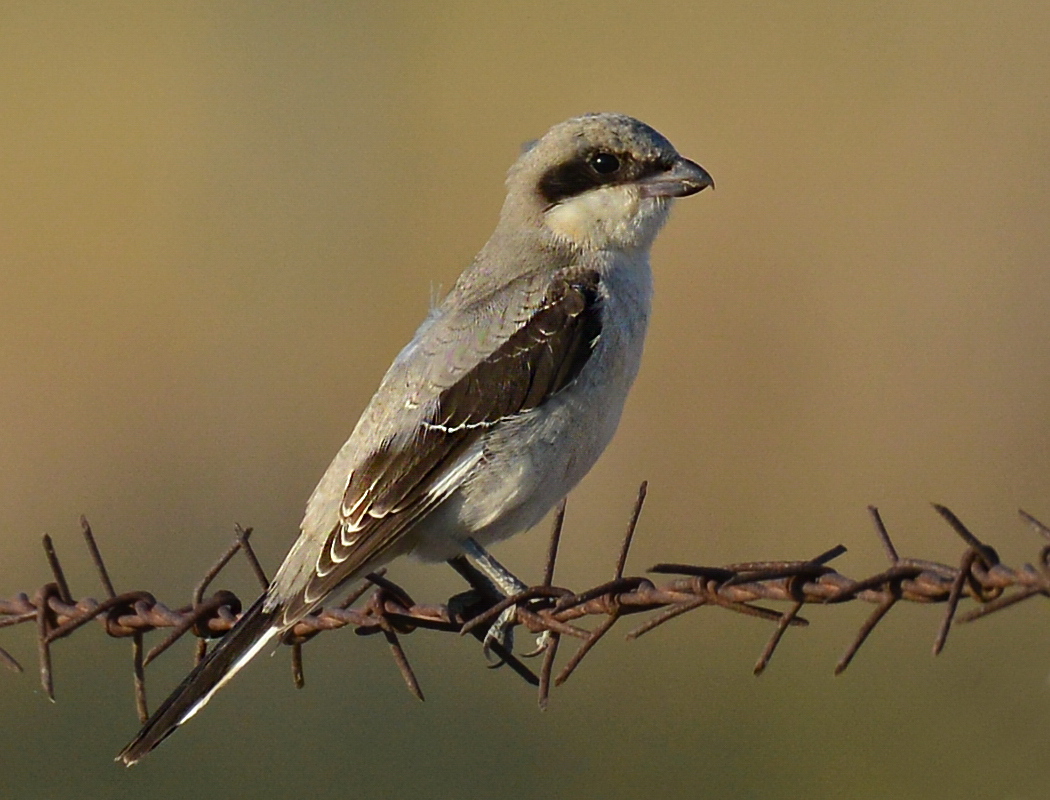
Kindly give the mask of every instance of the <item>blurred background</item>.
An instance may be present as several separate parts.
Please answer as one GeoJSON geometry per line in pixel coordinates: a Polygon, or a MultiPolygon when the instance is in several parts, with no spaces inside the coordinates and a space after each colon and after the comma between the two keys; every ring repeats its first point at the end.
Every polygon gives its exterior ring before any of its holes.
{"type": "MultiPolygon", "coordinates": [[[[0,597],[34,589],[49,578],[38,537],[53,534],[76,592],[103,595],[82,554],[77,516],[91,519],[119,590],[146,588],[176,606],[241,524],[254,526],[264,564],[272,571],[295,536],[303,504],[393,358],[425,314],[431,294],[450,284],[491,232],[503,197],[502,177],[523,143],[578,112],[615,109],[646,120],[714,175],[718,189],[681,202],[653,252],[657,286],[646,359],[614,444],[571,498],[558,581],[579,589],[608,578],[638,482],[652,482],[629,572],[661,560],[705,563],[812,556],[840,542],[851,550],[835,566],[858,577],[885,565],[864,507],[879,504],[903,554],[956,562],[962,549],[928,502],[947,503],[1012,564],[1034,559],[1041,541],[1017,521],[1018,507],[1050,520],[1050,7],[1036,3],[628,2],[265,3],[4,2],[0,17],[0,597]]],[[[1045,796],[1050,657],[1043,606],[1036,602],[954,632],[942,657],[929,657],[941,609],[905,608],[891,614],[844,676],[832,678],[832,667],[869,608],[808,609],[811,628],[792,632],[761,679],[750,672],[770,628],[754,620],[703,610],[630,645],[614,632],[540,714],[532,691],[505,670],[487,671],[475,642],[421,632],[405,642],[429,700],[421,706],[405,692],[380,640],[332,634],[306,648],[307,688],[292,689],[285,652],[251,665],[202,715],[134,771],[110,762],[135,729],[128,646],[91,629],[56,645],[57,705],[38,691],[30,630],[5,630],[0,640],[29,670],[0,676],[4,793],[16,798],[241,796],[288,797],[336,791],[363,798],[588,796],[885,797],[1045,796]]],[[[441,601],[460,586],[450,569],[397,563],[390,574],[422,601],[441,601]]],[[[538,530],[495,551],[526,580],[540,578],[546,533],[538,530]]],[[[185,645],[151,671],[151,702],[158,702],[191,661],[185,645]]],[[[221,583],[247,595],[255,586],[240,565],[221,583]]]]}

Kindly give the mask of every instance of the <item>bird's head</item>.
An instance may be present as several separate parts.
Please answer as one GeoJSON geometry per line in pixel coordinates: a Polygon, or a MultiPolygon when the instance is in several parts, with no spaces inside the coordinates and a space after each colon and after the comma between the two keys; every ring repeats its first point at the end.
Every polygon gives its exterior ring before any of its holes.
{"type": "Polygon", "coordinates": [[[578,116],[553,126],[543,137],[528,145],[507,176],[508,194],[502,217],[520,222],[525,217],[558,243],[580,249],[629,249],[649,247],[665,220],[673,198],[691,195],[714,185],[711,176],[699,165],[679,155],[671,143],[653,128],[631,117],[622,114],[602,113],[578,116]]]}

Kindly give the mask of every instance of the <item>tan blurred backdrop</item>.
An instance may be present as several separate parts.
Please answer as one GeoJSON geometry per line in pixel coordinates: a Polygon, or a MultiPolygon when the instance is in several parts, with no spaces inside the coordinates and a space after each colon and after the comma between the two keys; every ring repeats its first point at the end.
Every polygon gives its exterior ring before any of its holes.
{"type": "MultiPolygon", "coordinates": [[[[91,518],[119,588],[148,588],[176,604],[229,538],[234,521],[256,526],[258,546],[271,570],[294,537],[304,501],[438,287],[448,286],[491,231],[502,199],[502,177],[522,143],[576,112],[616,109],[647,120],[714,175],[718,189],[681,203],[653,255],[658,288],[646,360],[614,445],[571,499],[560,581],[580,587],[606,578],[637,482],[652,482],[632,571],[661,559],[700,562],[809,557],[841,541],[851,549],[839,568],[859,576],[883,565],[864,507],[877,502],[906,554],[955,561],[960,549],[926,503],[947,502],[1012,563],[1034,558],[1038,541],[1015,520],[1018,506],[1050,519],[1050,9],[1038,3],[467,3],[62,3],[45,0],[0,6],[0,597],[32,589],[47,579],[38,535],[55,535],[77,590],[101,595],[79,554],[77,515],[91,518]]],[[[907,608],[885,623],[843,678],[830,672],[865,609],[814,609],[811,629],[789,637],[765,677],[749,674],[767,632],[758,622],[701,612],[630,646],[614,634],[542,715],[513,675],[488,671],[472,642],[422,634],[407,641],[429,701],[421,707],[403,691],[380,642],[333,635],[307,649],[308,688],[292,690],[284,653],[255,665],[143,767],[123,772],[108,761],[135,729],[126,648],[91,630],[57,646],[57,706],[42,699],[31,675],[0,675],[0,747],[9,797],[241,796],[478,797],[950,797],[1045,797],[1045,722],[1050,705],[1044,609],[1034,606],[955,632],[943,657],[928,657],[938,611],[907,608]]],[[[398,564],[392,573],[421,599],[439,601],[458,585],[446,568],[398,564]]],[[[545,536],[539,530],[497,551],[525,577],[538,577],[545,536]]],[[[188,650],[156,668],[153,703],[186,668],[188,650]]],[[[0,645],[32,665],[30,631],[3,630],[0,645]]]]}

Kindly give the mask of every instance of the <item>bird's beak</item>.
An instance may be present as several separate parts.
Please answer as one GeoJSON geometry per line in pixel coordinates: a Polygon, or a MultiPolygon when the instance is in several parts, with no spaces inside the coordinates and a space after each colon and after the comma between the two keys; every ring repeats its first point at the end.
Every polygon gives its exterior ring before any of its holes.
{"type": "Polygon", "coordinates": [[[680,157],[671,168],[639,182],[640,189],[643,197],[683,197],[697,193],[708,187],[714,187],[714,181],[706,170],[691,160],[680,157]]]}

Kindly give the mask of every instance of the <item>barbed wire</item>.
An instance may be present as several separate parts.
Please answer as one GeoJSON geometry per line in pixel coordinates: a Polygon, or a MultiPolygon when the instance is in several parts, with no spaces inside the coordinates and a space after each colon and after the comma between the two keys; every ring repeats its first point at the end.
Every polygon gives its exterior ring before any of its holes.
{"type": "MultiPolygon", "coordinates": [[[[611,580],[579,593],[553,584],[565,511],[564,501],[555,513],[543,582],[507,599],[462,556],[450,562],[472,587],[442,604],[417,604],[406,590],[377,571],[339,602],[323,608],[297,623],[282,639],[291,648],[294,685],[304,686],[302,646],[319,633],[350,627],[359,635],[383,635],[409,691],[422,701],[423,694],[399,638],[420,628],[475,636],[479,641],[503,610],[514,608],[514,624],[541,635],[539,648],[523,657],[542,656],[537,675],[517,656],[496,643],[492,648],[507,666],[538,689],[539,705],[546,708],[552,687],[563,684],[595,646],[622,617],[646,612],[650,617],[626,635],[631,641],[686,613],[709,605],[766,620],[775,626],[753,669],[756,674],[764,671],[788,628],[809,625],[799,613],[806,604],[830,605],[859,600],[876,605],[836,665],[835,674],[844,671],[875,628],[899,601],[946,605],[934,642],[934,655],[942,651],[954,622],[970,622],[1039,595],[1050,598],[1050,528],[1022,510],[1021,518],[1045,540],[1035,563],[1016,568],[1002,564],[995,550],[977,538],[946,506],[933,507],[966,546],[957,566],[899,555],[876,507],[868,507],[889,562],[888,569],[858,581],[836,571],[827,564],[847,551],[841,544],[807,560],[745,562],[716,567],[663,563],[651,567],[650,574],[678,576],[659,584],[644,576],[623,576],[646,494],[645,482],[639,489],[611,580]],[[562,638],[580,639],[580,646],[554,676],[554,666],[562,638]],[[590,630],[572,623],[589,616],[602,619],[590,630]],[[759,604],[772,601],[790,603],[783,612],[759,604]],[[963,598],[979,604],[963,614],[958,611],[963,598]]],[[[50,646],[97,619],[111,638],[131,638],[135,703],[141,721],[147,718],[145,667],[187,633],[197,638],[196,659],[203,658],[207,640],[220,637],[234,625],[243,607],[240,598],[222,589],[205,598],[208,588],[238,552],[243,553],[263,589],[269,582],[250,544],[251,529],[236,528],[234,541],[195,587],[190,604],[174,609],[158,601],[152,593],[140,590],[117,593],[88,522],[81,517],[83,536],[107,599],[74,599],[50,536],[43,536],[43,547],[54,580],[34,591],[0,601],[0,628],[34,623],[41,684],[49,699],[55,699],[50,646]],[[157,629],[170,629],[168,635],[147,653],[144,635],[157,629]]],[[[0,647],[0,663],[19,673],[23,667],[0,647]]]]}

